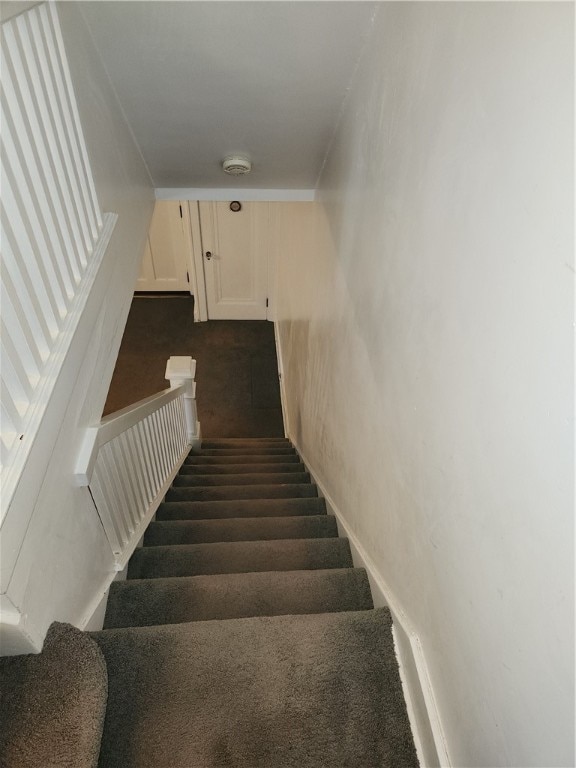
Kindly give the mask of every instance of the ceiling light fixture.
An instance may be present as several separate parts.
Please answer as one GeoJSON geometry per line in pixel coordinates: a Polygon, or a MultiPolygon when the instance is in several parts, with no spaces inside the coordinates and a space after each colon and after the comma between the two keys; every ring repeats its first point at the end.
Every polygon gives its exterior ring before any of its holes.
{"type": "Polygon", "coordinates": [[[236,176],[243,175],[249,173],[251,169],[251,162],[247,157],[239,155],[231,155],[224,158],[222,162],[222,167],[225,173],[236,176]]]}

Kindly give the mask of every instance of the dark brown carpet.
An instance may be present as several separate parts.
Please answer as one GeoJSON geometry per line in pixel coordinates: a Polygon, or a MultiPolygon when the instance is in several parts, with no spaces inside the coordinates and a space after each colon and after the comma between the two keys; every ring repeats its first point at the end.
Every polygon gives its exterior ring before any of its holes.
{"type": "Polygon", "coordinates": [[[195,502],[180,501],[162,503],[157,511],[156,520],[194,520],[251,517],[270,517],[326,514],[325,500],[315,496],[310,498],[264,499],[234,500],[230,501],[195,502]]]}
{"type": "Polygon", "coordinates": [[[107,610],[105,628],[167,624],[207,620],[243,618],[248,617],[367,610],[373,607],[367,575],[363,569],[342,569],[257,572],[157,579],[127,580],[113,584],[107,610]]]}
{"type": "Polygon", "coordinates": [[[196,488],[171,486],[166,496],[166,501],[210,501],[252,499],[294,498],[317,497],[317,490],[315,486],[308,484],[284,484],[282,485],[260,485],[252,486],[246,485],[217,487],[202,487],[196,488]]]}
{"type": "Polygon", "coordinates": [[[208,543],[232,541],[243,541],[310,538],[326,538],[339,536],[334,516],[320,515],[318,516],[292,516],[243,518],[237,519],[190,521],[192,520],[158,521],[151,523],[146,532],[144,542],[146,546],[208,543]]]}
{"type": "Polygon", "coordinates": [[[0,658],[0,767],[5,768],[94,768],[97,764],[107,699],[107,671],[103,656],[98,646],[90,636],[67,624],[53,623],[50,628],[41,654],[0,658]]]}
{"type": "Polygon", "coordinates": [[[248,486],[278,484],[283,485],[296,485],[305,484],[310,481],[310,476],[307,472],[265,473],[218,474],[191,474],[187,472],[182,472],[174,478],[173,486],[190,488],[215,486],[222,488],[229,486],[248,486]]]}
{"type": "Polygon", "coordinates": [[[144,547],[136,551],[129,562],[128,578],[154,578],[259,571],[340,568],[353,567],[348,540],[335,538],[322,539],[295,539],[264,541],[232,542],[144,547]]]}
{"type": "Polygon", "coordinates": [[[402,695],[387,609],[369,611],[236,619],[123,629],[110,629],[94,635],[106,658],[110,678],[108,706],[100,762],[102,768],[415,768],[417,762],[404,707],[400,706],[402,695]]]}
{"type": "Polygon", "coordinates": [[[167,387],[164,374],[168,357],[172,355],[189,355],[197,360],[197,406],[203,434],[212,437],[280,437],[284,434],[281,409],[273,324],[266,321],[213,321],[193,323],[193,297],[149,298],[136,297],[132,304],[104,411],[105,415],[130,405],[167,387]]]}

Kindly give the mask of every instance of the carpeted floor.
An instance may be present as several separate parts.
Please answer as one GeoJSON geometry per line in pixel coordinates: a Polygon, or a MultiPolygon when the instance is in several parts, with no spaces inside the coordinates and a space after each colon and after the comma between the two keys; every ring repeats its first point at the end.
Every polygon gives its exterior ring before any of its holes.
{"type": "Polygon", "coordinates": [[[109,629],[95,635],[109,666],[110,691],[100,762],[101,768],[318,768],[416,768],[417,764],[404,709],[398,707],[402,692],[394,651],[388,609],[365,611],[233,619],[121,629],[109,629]]]}
{"type": "Polygon", "coordinates": [[[203,435],[211,437],[279,437],[284,435],[280,398],[273,324],[266,321],[213,321],[193,323],[193,297],[150,298],[134,297],[104,411],[104,416],[168,387],[164,377],[167,358],[172,355],[189,355],[197,360],[197,404],[203,435]]]}

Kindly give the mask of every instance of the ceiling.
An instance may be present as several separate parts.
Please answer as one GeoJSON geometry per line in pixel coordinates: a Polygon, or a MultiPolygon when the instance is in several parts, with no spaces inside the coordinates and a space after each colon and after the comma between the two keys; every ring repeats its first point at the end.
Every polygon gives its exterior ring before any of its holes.
{"type": "Polygon", "coordinates": [[[375,2],[170,2],[84,2],[80,5],[157,188],[176,187],[215,188],[314,189],[344,99],[365,40],[370,31],[375,2]],[[236,178],[223,174],[220,163],[225,155],[238,152],[247,154],[254,164],[250,176],[236,178]]]}

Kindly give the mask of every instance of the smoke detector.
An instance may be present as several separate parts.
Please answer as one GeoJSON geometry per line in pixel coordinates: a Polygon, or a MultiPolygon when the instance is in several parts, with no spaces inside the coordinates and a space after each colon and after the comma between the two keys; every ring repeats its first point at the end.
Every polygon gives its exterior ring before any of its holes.
{"type": "Polygon", "coordinates": [[[251,169],[251,162],[247,157],[236,155],[232,155],[224,158],[222,162],[222,167],[225,173],[236,176],[243,175],[249,173],[251,169]]]}

